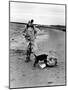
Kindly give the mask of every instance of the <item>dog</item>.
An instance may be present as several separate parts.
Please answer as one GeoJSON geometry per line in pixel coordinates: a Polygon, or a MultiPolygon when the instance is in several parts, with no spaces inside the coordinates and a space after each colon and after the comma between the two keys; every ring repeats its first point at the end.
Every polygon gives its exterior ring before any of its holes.
{"type": "Polygon", "coordinates": [[[47,67],[47,56],[49,55],[44,54],[37,56],[34,54],[35,58],[35,63],[34,61],[33,67],[37,66],[35,65],[39,63],[39,61],[44,61],[44,62],[46,65],[47,67]]]}

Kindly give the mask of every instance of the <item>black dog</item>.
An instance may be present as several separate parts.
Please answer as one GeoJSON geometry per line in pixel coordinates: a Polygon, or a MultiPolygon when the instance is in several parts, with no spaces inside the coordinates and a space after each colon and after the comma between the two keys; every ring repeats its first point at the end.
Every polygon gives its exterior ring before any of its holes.
{"type": "Polygon", "coordinates": [[[35,61],[33,65],[35,68],[36,64],[38,64],[39,61],[44,61],[44,62],[46,65],[47,67],[47,56],[49,55],[44,54],[37,56],[34,54],[35,58],[35,61]]]}

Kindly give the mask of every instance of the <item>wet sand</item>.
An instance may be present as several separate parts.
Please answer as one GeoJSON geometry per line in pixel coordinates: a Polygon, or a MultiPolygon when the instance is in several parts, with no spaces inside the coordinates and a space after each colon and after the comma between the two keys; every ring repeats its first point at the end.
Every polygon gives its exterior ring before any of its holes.
{"type": "MultiPolygon", "coordinates": [[[[53,29],[54,30],[47,29],[47,31],[44,27],[44,33],[43,31],[42,35],[38,35],[36,41],[38,48],[38,50],[36,50],[36,54],[47,53],[49,53],[49,51],[55,51],[56,55],[58,58],[58,62],[56,67],[50,68],[41,69],[37,67],[35,68],[33,68],[33,66],[34,60],[30,61],[32,62],[26,63],[25,64],[26,55],[21,54],[17,53],[13,53],[12,49],[13,51],[13,49],[16,50],[16,49],[25,50],[27,46],[26,43],[26,42],[23,36],[21,35],[23,34],[19,34],[14,36],[14,35],[15,34],[11,35],[10,40],[10,88],[28,87],[43,86],[61,85],[65,85],[65,32],[59,30],[53,29]]],[[[13,27],[12,29],[14,29],[13,27]]],[[[11,31],[12,33],[12,30],[11,31]]]]}

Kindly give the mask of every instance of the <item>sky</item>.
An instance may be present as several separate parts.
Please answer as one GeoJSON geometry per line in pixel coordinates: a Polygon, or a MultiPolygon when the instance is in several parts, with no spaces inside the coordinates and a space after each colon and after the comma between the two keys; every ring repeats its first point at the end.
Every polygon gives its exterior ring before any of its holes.
{"type": "Polygon", "coordinates": [[[29,3],[22,3],[14,2],[10,2],[10,21],[13,22],[18,22],[27,23],[29,20],[34,19],[34,24],[50,25],[65,25],[65,5],[56,5],[52,4],[54,5],[50,4],[43,4],[29,3]]]}

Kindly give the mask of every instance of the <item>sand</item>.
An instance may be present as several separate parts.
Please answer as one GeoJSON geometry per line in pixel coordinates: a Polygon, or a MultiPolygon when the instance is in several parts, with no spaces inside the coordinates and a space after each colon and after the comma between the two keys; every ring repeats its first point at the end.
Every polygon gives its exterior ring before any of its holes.
{"type": "Polygon", "coordinates": [[[43,69],[37,68],[39,67],[33,68],[33,65],[34,61],[32,58],[32,61],[28,63],[25,63],[26,57],[26,55],[22,53],[18,54],[20,53],[15,53],[15,50],[20,49],[18,50],[23,50],[25,52],[27,45],[27,43],[21,32],[21,28],[19,31],[20,26],[17,30],[18,25],[17,27],[17,25],[13,27],[11,24],[10,33],[10,61],[9,59],[10,67],[10,88],[28,87],[44,86],[62,85],[65,85],[65,32],[58,30],[55,29],[51,30],[53,29],[48,29],[44,28],[42,34],[40,35],[38,34],[36,39],[35,42],[37,45],[38,49],[35,50],[35,53],[38,55],[44,53],[50,54],[49,53],[50,51],[54,51],[56,56],[57,56],[58,60],[57,66],[52,68],[47,68],[43,69]]]}

